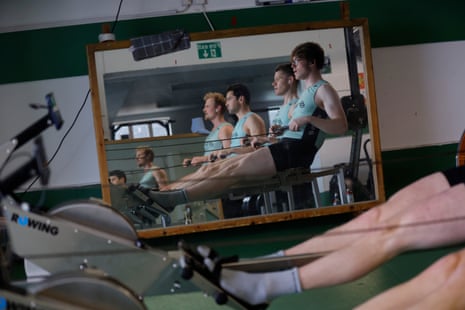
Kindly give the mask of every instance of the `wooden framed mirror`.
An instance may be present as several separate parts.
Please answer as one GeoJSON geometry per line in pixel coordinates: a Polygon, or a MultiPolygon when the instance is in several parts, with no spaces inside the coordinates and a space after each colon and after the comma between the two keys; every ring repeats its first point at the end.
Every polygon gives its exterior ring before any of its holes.
{"type": "MultiPolygon", "coordinates": [[[[364,125],[351,130],[345,136],[328,138],[311,166],[312,177],[305,182],[313,195],[313,203],[298,209],[294,208],[291,200],[281,206],[272,190],[263,197],[258,212],[232,218],[225,218],[220,200],[204,201],[180,208],[170,216],[169,223],[159,218],[148,227],[140,225],[139,236],[148,238],[252,225],[364,210],[385,200],[378,123],[367,19],[347,20],[302,23],[226,30],[190,34],[190,48],[139,61],[134,60],[130,49],[131,41],[117,41],[87,45],[87,52],[102,193],[104,202],[115,205],[126,203],[112,196],[108,176],[110,170],[119,169],[127,172],[128,182],[135,183],[140,176],[134,157],[136,146],[147,145],[155,150],[155,163],[166,170],[171,180],[175,180],[194,170],[182,166],[183,158],[202,152],[205,135],[191,132],[192,120],[202,116],[203,95],[208,91],[224,92],[230,83],[241,82],[248,86],[252,94],[251,108],[263,117],[268,126],[271,112],[282,100],[274,95],[271,84],[276,64],[290,61],[290,51],[299,43],[313,40],[322,46],[327,57],[327,72],[322,76],[335,87],[341,98],[363,97],[367,115],[364,125]],[[340,182],[347,187],[356,186],[363,192],[353,201],[345,197],[345,188],[341,192],[340,182]],[[340,193],[339,201],[335,206],[333,193],[340,193]],[[148,137],[161,128],[162,136],[148,137]],[[186,222],[186,212],[194,212],[193,216],[186,222]],[[145,136],[135,133],[142,125],[145,136]]],[[[349,104],[345,113],[355,122],[360,120],[359,109],[349,104]]]]}

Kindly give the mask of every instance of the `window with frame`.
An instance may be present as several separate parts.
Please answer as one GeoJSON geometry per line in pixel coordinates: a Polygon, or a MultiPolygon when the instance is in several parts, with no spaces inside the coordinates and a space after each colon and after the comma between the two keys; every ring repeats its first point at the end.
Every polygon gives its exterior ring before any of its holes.
{"type": "Polygon", "coordinates": [[[151,120],[129,123],[119,123],[113,124],[112,129],[113,135],[114,140],[135,139],[140,138],[146,138],[164,136],[169,136],[172,132],[171,123],[170,119],[166,118],[167,119],[161,119],[151,120]]]}

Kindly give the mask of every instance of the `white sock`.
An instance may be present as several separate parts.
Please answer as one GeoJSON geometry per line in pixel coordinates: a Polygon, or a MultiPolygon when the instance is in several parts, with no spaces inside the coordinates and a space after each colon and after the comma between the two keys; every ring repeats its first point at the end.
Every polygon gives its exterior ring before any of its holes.
{"type": "Polygon", "coordinates": [[[165,191],[151,191],[149,195],[153,200],[163,208],[169,212],[172,212],[177,205],[183,204],[189,202],[186,194],[185,189],[177,189],[179,190],[165,191]]]}
{"type": "Polygon", "coordinates": [[[220,284],[228,292],[252,305],[256,305],[265,303],[269,303],[273,299],[282,295],[301,292],[301,286],[297,268],[293,268],[287,270],[275,272],[263,273],[248,273],[246,272],[227,269],[222,269],[220,284]]]}

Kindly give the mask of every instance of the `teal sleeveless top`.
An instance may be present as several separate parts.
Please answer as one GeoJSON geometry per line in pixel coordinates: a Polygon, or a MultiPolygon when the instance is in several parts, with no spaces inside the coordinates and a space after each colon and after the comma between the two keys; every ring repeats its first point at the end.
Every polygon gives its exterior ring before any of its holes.
{"type": "Polygon", "coordinates": [[[209,155],[212,151],[219,150],[223,148],[223,146],[222,142],[219,137],[219,133],[221,128],[225,126],[232,126],[231,124],[227,122],[223,122],[214,130],[212,130],[206,138],[204,144],[204,154],[205,156],[209,155]]]}
{"type": "MultiPolygon", "coordinates": [[[[291,120],[289,122],[294,119],[305,116],[309,116],[317,114],[322,114],[327,115],[324,113],[319,113],[323,111],[316,105],[315,100],[315,95],[320,86],[329,83],[324,80],[319,80],[311,86],[304,91],[299,99],[293,112],[291,120]]],[[[307,126],[304,126],[295,131],[286,130],[282,136],[283,138],[302,139],[302,138],[307,126]]],[[[326,134],[320,130],[318,136],[316,143],[316,147],[321,146],[325,138],[326,134]]]]}
{"type": "Polygon", "coordinates": [[[292,99],[288,102],[280,107],[276,115],[272,121],[272,125],[288,126],[290,120],[289,117],[289,111],[292,105],[296,103],[299,99],[297,98],[293,98],[295,99],[292,99]]]}
{"type": "Polygon", "coordinates": [[[152,171],[147,171],[142,177],[139,182],[139,185],[145,188],[156,190],[160,187],[159,186],[155,178],[152,173],[152,171]]]}
{"type": "Polygon", "coordinates": [[[245,138],[247,134],[246,133],[243,129],[243,127],[246,121],[251,115],[256,114],[252,112],[249,112],[237,122],[232,133],[231,144],[230,148],[239,147],[241,146],[241,138],[245,138]]]}

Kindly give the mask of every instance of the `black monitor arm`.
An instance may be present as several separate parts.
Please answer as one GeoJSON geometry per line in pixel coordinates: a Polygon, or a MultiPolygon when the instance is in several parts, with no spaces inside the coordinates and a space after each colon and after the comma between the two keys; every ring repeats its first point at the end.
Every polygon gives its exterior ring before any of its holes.
{"type": "Polygon", "coordinates": [[[4,144],[0,145],[0,171],[5,165],[13,152],[29,141],[35,138],[34,149],[34,155],[32,159],[21,166],[5,178],[0,180],[0,192],[3,194],[11,194],[14,190],[33,176],[40,176],[42,185],[48,184],[49,172],[48,165],[42,140],[40,134],[49,127],[54,125],[58,131],[62,127],[63,121],[52,92],[45,96],[47,103],[46,105],[39,105],[35,104],[35,108],[46,108],[49,113],[22,131],[17,135],[4,144]]]}

